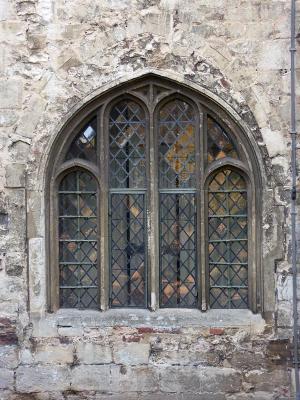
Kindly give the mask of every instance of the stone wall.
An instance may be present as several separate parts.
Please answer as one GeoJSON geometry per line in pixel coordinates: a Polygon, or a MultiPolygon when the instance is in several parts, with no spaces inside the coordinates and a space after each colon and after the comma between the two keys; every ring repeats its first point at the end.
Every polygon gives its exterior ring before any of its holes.
{"type": "Polygon", "coordinates": [[[289,0],[25,0],[0,0],[0,302],[0,398],[4,400],[96,399],[183,400],[289,399],[292,393],[290,344],[292,320],[292,279],[290,273],[290,223],[289,184],[290,180],[289,93],[289,0]],[[52,144],[67,120],[87,102],[108,88],[150,72],[168,77],[191,86],[215,100],[244,127],[251,141],[258,146],[257,157],[265,180],[262,188],[263,218],[261,222],[263,255],[262,274],[264,293],[263,315],[214,313],[208,313],[164,314],[162,310],[152,313],[145,311],[126,314],[109,311],[103,313],[71,312],[47,313],[46,286],[45,216],[45,171],[52,144]]]}

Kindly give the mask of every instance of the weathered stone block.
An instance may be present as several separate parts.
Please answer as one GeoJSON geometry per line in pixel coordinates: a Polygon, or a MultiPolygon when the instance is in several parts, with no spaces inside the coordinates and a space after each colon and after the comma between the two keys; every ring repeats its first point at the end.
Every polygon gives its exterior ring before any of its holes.
{"type": "Polygon", "coordinates": [[[24,187],[25,185],[25,164],[14,163],[13,164],[9,164],[6,168],[6,185],[7,187],[16,188],[24,187]]]}
{"type": "Polygon", "coordinates": [[[6,235],[8,233],[9,229],[8,230],[9,219],[8,214],[5,212],[0,212],[0,235],[6,235]]]}
{"type": "Polygon", "coordinates": [[[0,318],[0,345],[11,345],[16,344],[18,343],[18,339],[16,331],[16,320],[13,320],[9,318],[3,317],[5,318],[0,318]]]}
{"type": "Polygon", "coordinates": [[[23,86],[21,81],[15,80],[0,80],[0,94],[1,92],[0,101],[0,109],[12,109],[21,107],[22,99],[23,86]]]}
{"type": "Polygon", "coordinates": [[[200,393],[202,394],[196,393],[164,393],[160,392],[158,393],[150,393],[152,394],[143,393],[140,395],[139,400],[194,400],[227,400],[227,398],[224,394],[218,393],[213,394],[211,393],[200,393]]]}
{"type": "Polygon", "coordinates": [[[274,400],[274,394],[272,393],[257,391],[258,392],[248,393],[241,393],[232,395],[228,397],[226,397],[226,400],[274,400]]]}
{"type": "MultiPolygon", "coordinates": [[[[95,400],[139,400],[141,399],[139,394],[137,393],[131,393],[115,394],[109,393],[111,394],[106,394],[91,392],[83,392],[85,393],[80,392],[76,393],[77,394],[70,392],[72,393],[64,393],[64,398],[63,400],[95,400]]],[[[52,399],[55,400],[57,399],[52,399]]]]}
{"type": "MultiPolygon", "coordinates": [[[[285,276],[281,274],[278,274],[277,279],[277,292],[278,300],[281,301],[292,301],[293,294],[292,281],[292,276],[288,275],[289,276],[285,276]]],[[[299,281],[298,284],[299,286],[299,281]]]]}
{"type": "Polygon", "coordinates": [[[150,361],[156,364],[177,365],[201,365],[199,364],[214,365],[219,362],[219,355],[215,352],[205,352],[197,351],[191,349],[191,350],[166,351],[163,350],[155,352],[151,352],[150,361]]]}
{"type": "Polygon", "coordinates": [[[0,368],[15,368],[18,366],[19,360],[19,354],[18,347],[16,346],[0,346],[0,368]]]}
{"type": "Polygon", "coordinates": [[[46,103],[44,99],[34,94],[30,100],[27,108],[24,113],[21,117],[20,122],[18,125],[17,133],[22,136],[29,138],[33,138],[35,128],[42,115],[44,108],[45,110],[46,103]],[[27,116],[30,115],[30,118],[27,116]]]}
{"type": "Polygon", "coordinates": [[[69,337],[80,336],[80,338],[83,334],[83,329],[81,326],[77,326],[71,327],[73,326],[65,327],[59,326],[57,330],[59,335],[60,336],[64,336],[69,337]]]}
{"type": "Polygon", "coordinates": [[[111,386],[115,392],[154,392],[158,390],[158,374],[156,368],[140,366],[133,367],[123,366],[113,366],[111,369],[111,376],[112,382],[111,386]]]}
{"type": "Polygon", "coordinates": [[[293,324],[292,305],[292,303],[287,301],[281,301],[278,303],[277,320],[278,326],[283,327],[291,327],[293,324]]]}
{"type": "Polygon", "coordinates": [[[235,350],[232,355],[233,356],[229,358],[230,365],[238,369],[238,370],[265,367],[267,361],[266,358],[265,354],[262,352],[247,351],[235,350]]]}
{"type": "Polygon", "coordinates": [[[33,329],[32,333],[33,337],[54,337],[58,336],[57,328],[55,319],[48,316],[47,318],[43,317],[44,318],[38,318],[35,320],[33,320],[33,329]]]}
{"type": "MultiPolygon", "coordinates": [[[[17,119],[18,121],[18,117],[17,115],[14,111],[10,110],[5,110],[0,113],[0,127],[7,127],[11,126],[16,123],[17,119]]],[[[1,61],[1,57],[0,58],[0,63],[1,61]]],[[[1,56],[1,52],[0,55],[1,56]]]]}
{"type": "Polygon", "coordinates": [[[150,343],[142,343],[138,342],[124,343],[115,343],[113,349],[113,354],[114,362],[118,364],[134,365],[139,364],[147,364],[149,360],[150,347],[150,343]]]}
{"type": "Polygon", "coordinates": [[[53,344],[48,344],[44,345],[39,343],[35,351],[34,358],[35,362],[39,363],[48,364],[68,364],[73,362],[73,345],[53,344]]]}
{"type": "Polygon", "coordinates": [[[24,32],[25,34],[25,30],[24,23],[21,21],[9,20],[7,21],[1,21],[0,24],[1,39],[5,38],[5,41],[13,46],[14,46],[24,40],[25,37],[24,32]]]}
{"type": "Polygon", "coordinates": [[[110,391],[110,366],[106,365],[81,365],[73,368],[71,378],[71,390],[82,391],[90,390],[101,391],[110,391]]]}
{"type": "Polygon", "coordinates": [[[85,364],[104,364],[111,363],[112,359],[111,348],[107,345],[103,345],[95,343],[83,342],[77,343],[76,349],[77,357],[79,362],[85,364]]]}
{"type": "Polygon", "coordinates": [[[10,234],[9,251],[10,253],[17,252],[23,252],[25,258],[26,257],[25,253],[26,247],[26,207],[25,190],[22,188],[14,188],[10,189],[6,189],[8,193],[9,197],[9,213],[8,211],[9,219],[9,228],[10,234]]]}
{"type": "Polygon", "coordinates": [[[29,260],[29,288],[31,308],[31,312],[37,313],[44,311],[45,304],[46,288],[46,272],[45,268],[44,247],[44,243],[43,239],[39,238],[32,238],[28,240],[29,260]]]}
{"type": "Polygon", "coordinates": [[[52,392],[54,388],[58,391],[62,391],[70,389],[70,371],[68,367],[62,366],[52,365],[54,366],[21,366],[17,369],[16,376],[16,387],[18,392],[23,393],[41,392],[48,391],[52,392]]]}
{"type": "Polygon", "coordinates": [[[274,384],[276,381],[276,388],[288,386],[290,380],[289,373],[286,367],[281,369],[277,369],[273,371],[269,371],[261,369],[257,369],[246,373],[245,378],[247,382],[251,383],[256,391],[261,391],[266,392],[274,390],[274,384]]]}
{"type": "Polygon", "coordinates": [[[0,368],[0,389],[13,389],[14,377],[14,372],[11,370],[4,368],[0,368]]]}
{"type": "Polygon", "coordinates": [[[160,369],[160,390],[163,392],[188,392],[201,393],[205,392],[212,393],[232,393],[240,390],[241,382],[241,378],[239,373],[233,369],[229,368],[199,367],[187,367],[183,368],[179,367],[168,367],[164,369],[160,369]]]}
{"type": "Polygon", "coordinates": [[[8,252],[6,258],[6,268],[5,268],[7,275],[12,276],[21,276],[26,266],[26,263],[27,259],[25,254],[24,253],[16,252],[8,252]]]}

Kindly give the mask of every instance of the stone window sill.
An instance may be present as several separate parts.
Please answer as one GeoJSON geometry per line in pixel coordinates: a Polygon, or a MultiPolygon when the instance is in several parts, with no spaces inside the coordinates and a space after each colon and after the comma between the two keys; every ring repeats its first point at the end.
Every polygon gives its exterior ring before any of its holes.
{"type": "Polygon", "coordinates": [[[134,309],[111,309],[107,311],[76,310],[72,309],[61,309],[54,313],[45,315],[45,317],[36,317],[32,316],[32,320],[34,328],[34,336],[43,336],[43,331],[47,337],[56,334],[67,336],[81,336],[86,331],[99,328],[122,327],[137,328],[146,332],[160,332],[177,331],[181,333],[191,328],[204,329],[218,328],[225,329],[240,328],[254,334],[263,332],[266,323],[260,314],[254,314],[249,310],[210,310],[206,312],[192,309],[160,309],[154,312],[148,310],[134,309]]]}

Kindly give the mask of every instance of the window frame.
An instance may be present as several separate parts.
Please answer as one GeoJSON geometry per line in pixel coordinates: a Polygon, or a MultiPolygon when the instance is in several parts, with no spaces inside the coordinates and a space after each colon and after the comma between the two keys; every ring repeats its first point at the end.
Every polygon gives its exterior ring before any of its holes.
{"type": "Polygon", "coordinates": [[[157,143],[158,133],[158,123],[157,114],[162,106],[174,98],[186,100],[197,110],[197,121],[195,135],[201,154],[197,155],[203,172],[198,171],[199,177],[196,192],[197,216],[197,236],[201,245],[197,246],[198,264],[198,308],[203,311],[209,310],[209,288],[207,251],[207,187],[210,177],[219,169],[226,166],[237,169],[247,181],[248,211],[248,245],[249,309],[256,312],[261,310],[261,297],[260,266],[261,252],[260,231],[258,222],[260,218],[260,188],[258,183],[259,175],[255,154],[245,133],[224,109],[200,93],[183,85],[157,77],[148,77],[124,84],[105,93],[85,106],[65,126],[53,146],[53,167],[48,173],[46,197],[46,224],[48,267],[47,271],[48,289],[48,311],[56,311],[59,307],[59,290],[57,261],[58,257],[58,227],[57,194],[59,183],[63,176],[77,168],[85,169],[93,175],[98,185],[98,249],[99,291],[99,310],[105,311],[109,308],[110,275],[109,244],[107,239],[109,232],[108,201],[109,197],[108,178],[109,152],[104,150],[109,147],[108,122],[107,114],[113,105],[125,98],[134,100],[143,107],[149,127],[149,131],[145,138],[148,143],[147,158],[147,175],[150,176],[150,171],[156,171],[152,179],[147,179],[148,210],[152,216],[152,221],[147,220],[147,231],[151,232],[147,250],[148,271],[147,306],[151,311],[160,308],[159,301],[160,296],[159,251],[159,214],[153,210],[158,210],[158,177],[157,173],[158,159],[157,143]],[[240,160],[225,158],[207,164],[207,114],[211,115],[225,130],[229,130],[233,141],[240,156],[240,160]],[[66,161],[64,159],[69,146],[85,124],[94,116],[97,115],[97,164],[78,158],[66,161]],[[161,86],[165,91],[154,100],[155,86],[161,86]],[[141,88],[149,85],[149,91],[146,96],[141,92],[141,88]]]}

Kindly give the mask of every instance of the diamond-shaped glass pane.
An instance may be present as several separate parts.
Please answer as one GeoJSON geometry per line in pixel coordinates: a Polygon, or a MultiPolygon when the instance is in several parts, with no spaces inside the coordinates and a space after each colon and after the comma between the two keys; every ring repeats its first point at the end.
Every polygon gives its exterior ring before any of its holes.
{"type": "Polygon", "coordinates": [[[110,162],[110,171],[109,175],[111,188],[144,188],[146,185],[146,170],[145,135],[146,123],[144,110],[138,104],[130,100],[125,100],[118,103],[111,111],[109,119],[109,140],[110,162]]]}
{"type": "Polygon", "coordinates": [[[59,260],[60,282],[60,306],[66,308],[98,308],[98,280],[97,257],[97,185],[93,176],[86,172],[78,170],[70,173],[62,179],[59,189],[59,260]]]}
{"type": "Polygon", "coordinates": [[[96,162],[96,152],[97,130],[97,121],[94,117],[82,130],[75,138],[71,144],[64,160],[69,160],[75,158],[82,158],[91,162],[96,162]]]}
{"type": "Polygon", "coordinates": [[[161,281],[161,307],[195,307],[197,300],[196,269],[196,215],[195,196],[193,193],[183,194],[176,193],[170,194],[160,194],[160,224],[161,228],[160,237],[160,259],[161,281]]]}
{"type": "Polygon", "coordinates": [[[210,281],[210,304],[211,308],[247,308],[248,304],[248,246],[247,191],[245,179],[238,172],[225,168],[214,175],[210,182],[208,196],[208,249],[210,281]]]}
{"type": "Polygon", "coordinates": [[[207,116],[207,135],[208,157],[208,161],[209,163],[213,161],[227,157],[238,159],[239,158],[237,150],[228,132],[226,132],[211,116],[207,116]]]}
{"type": "Polygon", "coordinates": [[[174,188],[195,187],[195,113],[193,107],[184,101],[179,100],[175,100],[166,104],[159,112],[159,184],[160,188],[174,188]]]}
{"type": "Polygon", "coordinates": [[[146,251],[145,246],[145,225],[144,194],[111,194],[111,297],[111,303],[112,307],[145,307],[145,279],[146,275],[145,268],[146,259],[145,255],[146,251]]]}

